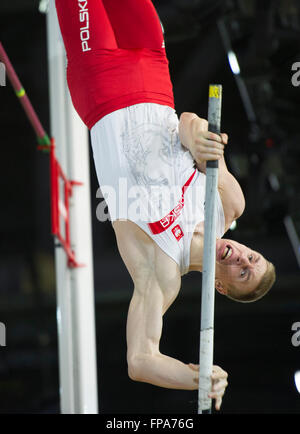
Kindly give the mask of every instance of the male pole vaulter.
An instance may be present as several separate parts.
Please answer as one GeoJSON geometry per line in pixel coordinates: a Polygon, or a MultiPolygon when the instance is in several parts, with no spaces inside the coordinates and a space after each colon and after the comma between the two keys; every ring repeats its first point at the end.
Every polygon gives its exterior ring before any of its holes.
{"type": "MultiPolygon", "coordinates": [[[[90,130],[95,166],[102,193],[108,186],[106,199],[120,254],[133,281],[134,287],[127,320],[127,359],[130,378],[162,387],[174,389],[196,390],[198,386],[198,365],[184,363],[161,353],[159,348],[163,316],[177,296],[181,286],[181,276],[192,270],[202,271],[203,231],[206,160],[219,160],[216,256],[216,290],[237,301],[248,302],[258,300],[270,289],[275,279],[275,267],[260,254],[237,242],[221,238],[231,225],[244,212],[245,202],[241,188],[226,166],[223,153],[227,138],[226,134],[219,136],[209,132],[207,121],[192,113],[182,113],[179,121],[174,108],[173,93],[161,24],[151,0],[56,0],[56,7],[68,61],[67,72],[68,85],[74,106],[83,121],[90,130]],[[128,195],[120,197],[121,187],[126,182],[128,195]],[[130,200],[139,196],[139,210],[135,208],[130,200]]],[[[227,383],[227,373],[218,366],[213,366],[211,397],[216,400],[215,407],[219,410],[227,383]]]]}

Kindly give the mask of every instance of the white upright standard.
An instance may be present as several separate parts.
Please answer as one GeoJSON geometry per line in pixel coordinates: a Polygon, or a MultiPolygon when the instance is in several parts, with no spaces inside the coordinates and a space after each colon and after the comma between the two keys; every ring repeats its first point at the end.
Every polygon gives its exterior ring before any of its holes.
{"type": "Polygon", "coordinates": [[[61,410],[62,414],[98,414],[97,369],[96,354],[93,268],[89,165],[89,145],[87,129],[79,118],[72,105],[66,81],[66,58],[63,44],[59,29],[54,0],[50,0],[47,18],[47,26],[51,131],[51,136],[56,140],[56,153],[60,164],[68,179],[84,183],[82,186],[75,186],[70,202],[71,246],[79,263],[84,264],[82,268],[69,268],[66,255],[63,249],[56,244],[55,249],[56,277],[57,287],[57,313],[59,357],[60,392],[61,410]]]}

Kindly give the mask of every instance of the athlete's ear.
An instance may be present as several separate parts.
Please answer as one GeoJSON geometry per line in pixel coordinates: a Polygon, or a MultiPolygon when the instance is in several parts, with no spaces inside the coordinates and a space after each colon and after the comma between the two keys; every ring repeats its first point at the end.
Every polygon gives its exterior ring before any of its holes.
{"type": "Polygon", "coordinates": [[[228,291],[227,290],[224,286],[222,282],[221,280],[220,282],[220,280],[216,278],[215,281],[215,288],[219,293],[223,295],[227,295],[228,291]]]}

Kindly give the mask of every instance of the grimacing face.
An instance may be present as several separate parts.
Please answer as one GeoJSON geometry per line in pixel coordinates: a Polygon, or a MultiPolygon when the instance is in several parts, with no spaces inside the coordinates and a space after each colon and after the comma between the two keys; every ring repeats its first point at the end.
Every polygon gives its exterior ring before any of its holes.
{"type": "Polygon", "coordinates": [[[261,254],[235,241],[227,239],[218,239],[216,245],[216,271],[215,275],[216,279],[216,288],[218,292],[225,295],[229,294],[230,289],[230,285],[233,285],[240,294],[246,295],[256,288],[265,273],[267,269],[267,261],[261,254]]]}

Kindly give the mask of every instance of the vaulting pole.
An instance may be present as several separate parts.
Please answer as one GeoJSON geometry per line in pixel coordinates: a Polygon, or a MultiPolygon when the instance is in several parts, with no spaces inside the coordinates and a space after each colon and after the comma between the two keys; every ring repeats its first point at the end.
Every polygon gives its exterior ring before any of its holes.
{"type": "MultiPolygon", "coordinates": [[[[208,161],[206,165],[206,181],[205,204],[204,242],[202,282],[201,313],[199,369],[198,408],[198,414],[211,413],[211,400],[208,396],[211,390],[211,380],[213,361],[214,329],[214,311],[215,289],[215,273],[216,251],[216,213],[218,177],[218,160],[214,161],[208,161]]],[[[220,134],[221,119],[222,89],[222,85],[209,85],[209,92],[208,117],[208,128],[210,132],[220,134]]]]}

